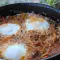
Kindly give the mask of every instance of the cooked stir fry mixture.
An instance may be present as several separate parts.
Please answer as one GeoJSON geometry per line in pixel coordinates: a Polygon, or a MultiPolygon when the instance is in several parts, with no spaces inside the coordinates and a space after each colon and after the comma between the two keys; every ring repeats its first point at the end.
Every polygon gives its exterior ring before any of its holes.
{"type": "Polygon", "coordinates": [[[43,16],[39,14],[31,13],[22,13],[12,16],[8,16],[4,17],[0,16],[0,59],[7,60],[40,60],[46,58],[47,58],[56,54],[60,53],[60,23],[56,24],[57,23],[53,20],[47,17],[43,16]]]}

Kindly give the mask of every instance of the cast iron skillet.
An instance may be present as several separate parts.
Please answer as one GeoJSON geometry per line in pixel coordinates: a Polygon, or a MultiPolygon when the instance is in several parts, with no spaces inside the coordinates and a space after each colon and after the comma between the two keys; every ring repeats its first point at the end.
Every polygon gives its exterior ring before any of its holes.
{"type": "MultiPolygon", "coordinates": [[[[23,12],[35,12],[37,14],[38,13],[39,14],[43,14],[41,15],[47,16],[53,19],[58,23],[60,23],[60,10],[58,10],[47,5],[35,3],[16,3],[18,4],[13,4],[0,7],[0,16],[5,16],[14,15],[20,13],[20,11],[23,12]]],[[[60,51],[59,54],[49,57],[43,60],[49,59],[47,60],[52,60],[50,59],[55,60],[60,60],[60,51]]]]}

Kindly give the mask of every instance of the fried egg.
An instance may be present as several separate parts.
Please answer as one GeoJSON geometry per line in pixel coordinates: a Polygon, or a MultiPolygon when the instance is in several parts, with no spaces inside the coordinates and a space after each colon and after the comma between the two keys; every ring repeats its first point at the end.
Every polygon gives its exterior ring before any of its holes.
{"type": "Polygon", "coordinates": [[[34,30],[40,30],[41,32],[47,30],[48,29],[50,24],[45,20],[42,18],[38,18],[38,19],[33,21],[30,19],[26,19],[25,26],[26,24],[26,29],[27,31],[34,30]]]}
{"type": "Polygon", "coordinates": [[[12,60],[20,60],[21,58],[22,57],[26,55],[26,49],[27,51],[25,44],[15,44],[8,46],[3,53],[4,54],[2,54],[5,59],[12,60]]]}
{"type": "Polygon", "coordinates": [[[9,36],[10,35],[16,34],[20,28],[21,27],[17,24],[7,23],[8,24],[4,24],[0,25],[0,34],[9,36]]]}

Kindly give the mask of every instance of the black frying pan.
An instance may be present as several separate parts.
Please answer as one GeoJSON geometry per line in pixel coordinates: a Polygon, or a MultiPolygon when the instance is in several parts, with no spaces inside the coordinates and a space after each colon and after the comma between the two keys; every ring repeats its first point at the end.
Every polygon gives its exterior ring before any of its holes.
{"type": "MultiPolygon", "coordinates": [[[[0,16],[5,16],[18,14],[20,11],[23,12],[33,12],[44,15],[45,16],[47,16],[53,19],[58,23],[60,23],[60,10],[55,9],[47,5],[41,4],[35,3],[37,4],[33,3],[19,3],[17,4],[13,4],[5,6],[0,7],[0,16]]],[[[60,51],[59,54],[46,58],[46,59],[51,60],[60,60],[60,51]]],[[[45,60],[45,59],[44,58],[44,60],[45,60]]]]}

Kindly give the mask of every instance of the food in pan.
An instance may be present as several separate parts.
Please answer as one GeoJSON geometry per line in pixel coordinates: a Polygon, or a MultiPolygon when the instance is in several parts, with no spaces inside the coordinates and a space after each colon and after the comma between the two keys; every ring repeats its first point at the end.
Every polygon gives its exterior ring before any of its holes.
{"type": "Polygon", "coordinates": [[[0,58],[5,60],[9,59],[7,60],[40,60],[46,58],[47,58],[54,55],[59,53],[60,51],[60,23],[57,24],[55,21],[48,17],[43,16],[39,14],[31,13],[21,13],[13,16],[9,16],[3,17],[1,15],[0,20],[0,58]]]}

